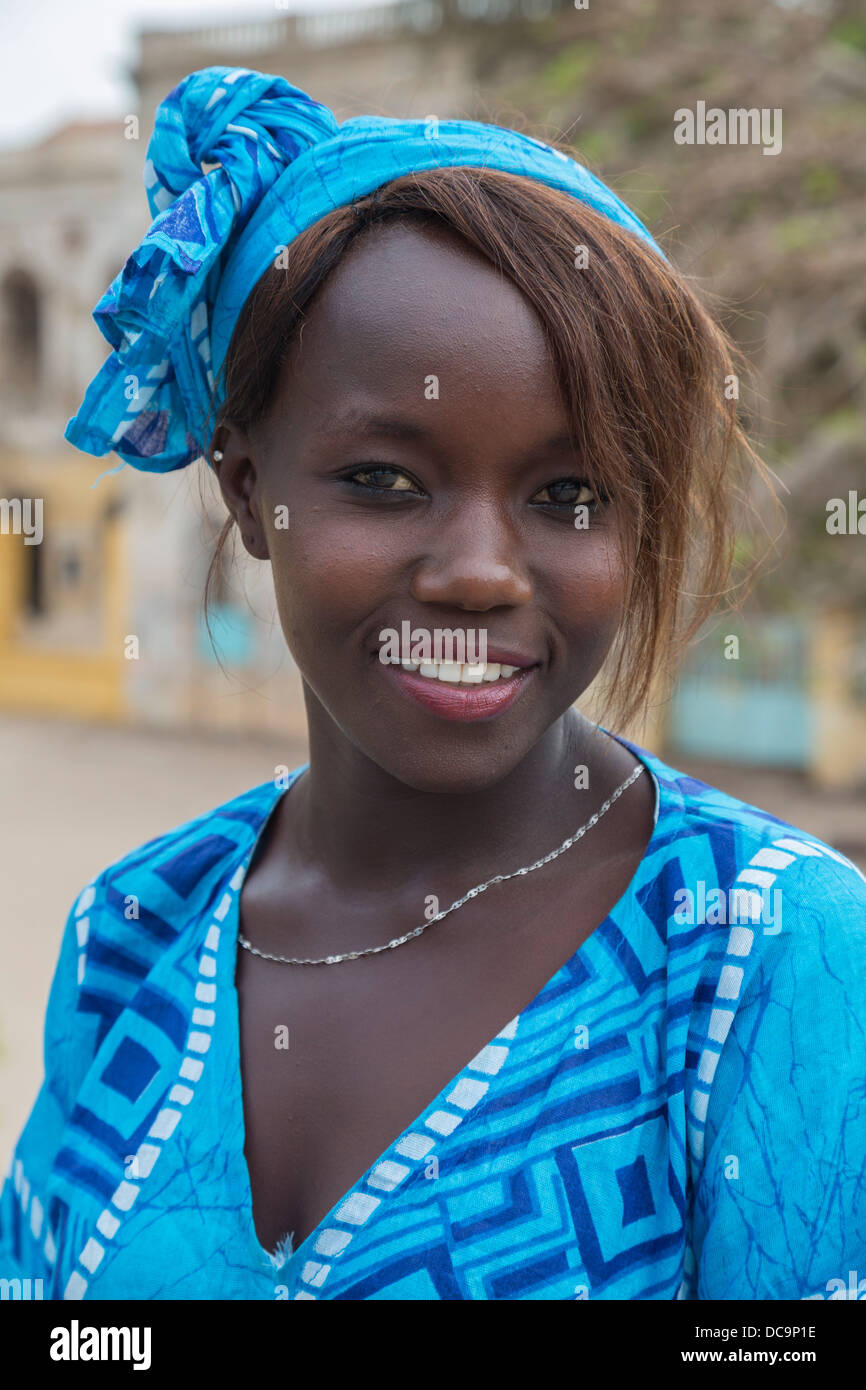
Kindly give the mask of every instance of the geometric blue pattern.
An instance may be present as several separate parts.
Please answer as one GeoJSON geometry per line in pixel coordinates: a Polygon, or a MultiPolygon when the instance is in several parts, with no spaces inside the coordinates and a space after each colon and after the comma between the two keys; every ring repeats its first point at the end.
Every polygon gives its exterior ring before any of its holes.
{"type": "Polygon", "coordinates": [[[68,916],[46,1015],[46,1078],[16,1149],[0,1199],[0,1277],[42,1278],[46,1297],[110,1299],[402,1300],[793,1299],[824,1297],[866,1262],[866,880],[845,856],[793,826],[682,774],[628,740],[621,740],[646,766],[656,788],[656,822],[644,857],[621,900],[520,1014],[502,1027],[359,1178],[298,1248],[270,1256],[257,1242],[245,1159],[236,970],[239,888],[255,848],[284,791],[269,782],[157,838],[107,867],[83,891],[68,916]],[[701,884],[737,902],[736,921],[691,921],[678,910],[682,888],[698,894],[701,884]],[[782,922],[762,925],[754,897],[764,888],[781,893],[782,922]],[[123,910],[134,896],[138,918],[123,910]]]}
{"type": "Polygon", "coordinates": [[[622,1195],[623,1205],[622,1227],[625,1227],[642,1218],[656,1215],[650,1187],[645,1158],[642,1154],[632,1163],[616,1169],[615,1174],[622,1195]]]}
{"type": "Polygon", "coordinates": [[[159,866],[157,871],[180,897],[186,898],[195,888],[203,876],[233,848],[233,841],[222,835],[211,834],[202,837],[200,841],[185,847],[175,856],[159,866]]]}
{"type": "Polygon", "coordinates": [[[158,1069],[158,1062],[148,1051],[132,1039],[124,1038],[103,1072],[101,1078],[104,1083],[120,1094],[132,1101],[136,1101],[153,1079],[158,1069]]]}

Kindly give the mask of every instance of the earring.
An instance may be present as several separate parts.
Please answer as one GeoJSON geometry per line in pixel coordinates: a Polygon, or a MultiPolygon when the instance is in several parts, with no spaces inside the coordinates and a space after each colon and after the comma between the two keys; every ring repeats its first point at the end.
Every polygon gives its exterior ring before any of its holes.
{"type": "Polygon", "coordinates": [[[214,449],[212,454],[213,462],[221,462],[224,456],[223,451],[219,449],[214,449]]]}

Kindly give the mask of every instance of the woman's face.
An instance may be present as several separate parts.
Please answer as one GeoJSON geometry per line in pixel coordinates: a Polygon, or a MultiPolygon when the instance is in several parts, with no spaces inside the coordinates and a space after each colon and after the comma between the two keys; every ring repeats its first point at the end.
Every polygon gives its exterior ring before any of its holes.
{"type": "Polygon", "coordinates": [[[611,645],[623,614],[624,578],[614,503],[599,505],[583,484],[541,323],[515,286],[446,230],[429,231],[394,224],[371,231],[354,244],[315,300],[282,374],[272,410],[243,440],[242,488],[220,477],[251,554],[270,557],[282,632],[304,679],[313,729],[360,753],[404,784],[423,791],[464,792],[489,788],[511,772],[590,684],[611,645]],[[488,665],[482,673],[454,666],[411,670],[379,660],[385,632],[429,634],[432,655],[448,656],[446,630],[486,645],[488,665]]]}

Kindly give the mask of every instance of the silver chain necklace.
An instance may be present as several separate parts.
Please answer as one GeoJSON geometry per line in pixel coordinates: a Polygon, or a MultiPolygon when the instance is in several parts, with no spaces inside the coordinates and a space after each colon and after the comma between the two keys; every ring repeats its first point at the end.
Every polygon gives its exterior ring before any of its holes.
{"type": "Polygon", "coordinates": [[[516,876],[525,875],[549,863],[568,849],[593,827],[614,803],[643,772],[645,766],[641,763],[621,785],[617,788],[588,821],[560,846],[532,864],[503,875],[497,875],[471,889],[462,897],[415,929],[380,946],[315,959],[291,958],[262,952],[254,946],[239,932],[238,939],[241,946],[262,959],[291,965],[330,965],[376,954],[399,947],[422,933],[435,923],[440,921],[495,884],[504,882],[516,876]]]}

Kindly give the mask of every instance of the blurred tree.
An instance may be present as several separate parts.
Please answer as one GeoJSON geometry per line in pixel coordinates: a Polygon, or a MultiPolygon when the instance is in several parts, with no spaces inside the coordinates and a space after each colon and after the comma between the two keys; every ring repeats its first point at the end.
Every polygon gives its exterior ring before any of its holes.
{"type": "Polygon", "coordinates": [[[786,0],[757,6],[750,0],[624,0],[576,12],[564,7],[548,23],[523,25],[524,75],[502,93],[535,131],[573,144],[576,155],[605,178],[641,214],[680,269],[689,275],[745,353],[753,369],[751,381],[743,383],[741,404],[762,453],[780,480],[779,493],[788,513],[788,534],[775,567],[762,581],[755,598],[763,606],[781,609],[820,607],[828,598],[862,606],[866,600],[866,537],[827,535],[826,502],[855,488],[866,498],[866,14],[861,0],[786,0]],[[755,145],[676,145],[674,112],[700,102],[708,107],[782,110],[782,149],[772,156],[755,145]]]}

